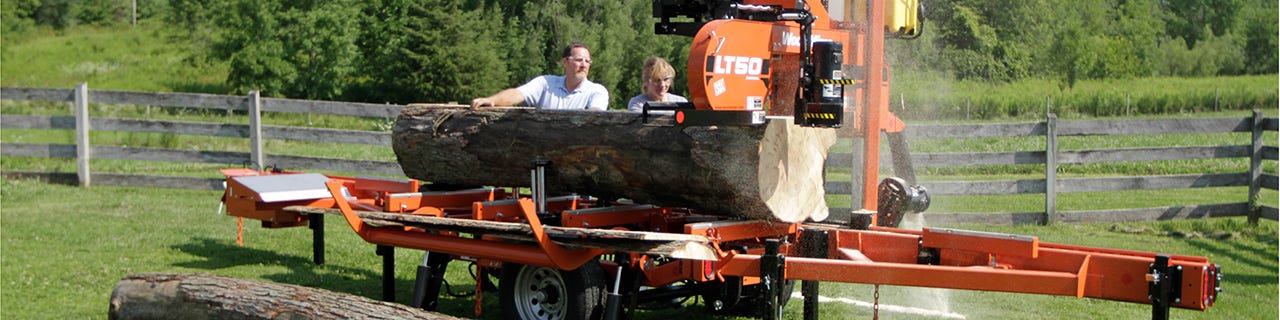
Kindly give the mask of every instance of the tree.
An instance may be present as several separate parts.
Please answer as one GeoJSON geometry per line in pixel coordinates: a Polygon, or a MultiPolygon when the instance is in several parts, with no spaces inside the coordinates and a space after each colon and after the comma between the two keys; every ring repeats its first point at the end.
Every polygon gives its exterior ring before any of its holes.
{"type": "Polygon", "coordinates": [[[492,9],[480,8],[471,9],[463,8],[460,2],[445,0],[431,0],[412,3],[408,5],[406,23],[398,30],[404,37],[395,55],[404,59],[389,70],[403,75],[389,80],[394,89],[403,90],[411,98],[424,99],[419,101],[437,102],[446,101],[469,102],[471,98],[492,94],[507,86],[507,69],[497,50],[502,44],[497,41],[497,33],[490,32],[485,28],[478,28],[476,22],[493,13],[492,9]]]}
{"type": "Polygon", "coordinates": [[[356,20],[360,8],[355,0],[325,1],[237,1],[225,8],[215,20],[221,32],[212,52],[217,57],[230,60],[229,85],[239,92],[259,90],[265,95],[312,99],[337,99],[351,80],[358,56],[354,39],[359,35],[356,20]]]}

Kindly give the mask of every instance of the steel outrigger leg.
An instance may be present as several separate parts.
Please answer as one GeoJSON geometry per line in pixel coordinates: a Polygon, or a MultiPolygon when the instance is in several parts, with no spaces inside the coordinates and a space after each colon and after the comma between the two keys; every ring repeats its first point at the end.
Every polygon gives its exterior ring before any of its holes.
{"type": "Polygon", "coordinates": [[[785,256],[779,253],[780,240],[776,239],[768,239],[765,243],[765,251],[760,260],[761,272],[761,285],[763,289],[764,298],[764,303],[763,307],[765,312],[764,319],[769,320],[781,319],[783,295],[783,290],[785,286],[785,256]]]}
{"type": "Polygon", "coordinates": [[[1173,266],[1169,264],[1170,257],[1166,255],[1156,255],[1155,260],[1150,266],[1147,278],[1149,285],[1149,298],[1153,307],[1152,312],[1152,320],[1168,320],[1171,303],[1180,303],[1182,275],[1182,266],[1173,266]]]}
{"type": "Polygon", "coordinates": [[[395,285],[394,266],[395,262],[394,251],[394,246],[376,245],[376,254],[382,257],[383,273],[382,281],[383,291],[383,300],[389,302],[395,302],[395,285]]]}
{"type": "MultiPolygon", "coordinates": [[[[829,247],[828,241],[829,235],[826,230],[806,230],[802,234],[801,247],[803,251],[803,256],[811,258],[827,258],[829,247]]],[[[808,320],[815,320],[819,319],[818,312],[819,287],[820,281],[815,281],[805,280],[802,284],[801,291],[804,298],[803,319],[808,320]]]]}
{"type": "Polygon", "coordinates": [[[308,214],[308,224],[313,233],[313,262],[317,265],[323,265],[325,262],[325,255],[324,248],[325,244],[324,232],[324,219],[323,214],[308,214]]]}
{"type": "Polygon", "coordinates": [[[451,255],[443,254],[438,254],[428,251],[424,253],[423,263],[417,267],[413,298],[411,302],[411,306],[423,309],[429,311],[436,311],[438,304],[438,300],[441,287],[448,264],[452,259],[451,255]]]}

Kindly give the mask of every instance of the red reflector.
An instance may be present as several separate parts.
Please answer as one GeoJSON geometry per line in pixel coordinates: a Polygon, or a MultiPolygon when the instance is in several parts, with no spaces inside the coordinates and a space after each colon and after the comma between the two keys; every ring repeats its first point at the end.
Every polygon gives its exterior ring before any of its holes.
{"type": "Polygon", "coordinates": [[[685,118],[685,113],[682,111],[677,111],[675,115],[676,123],[681,124],[684,122],[685,118]]]}
{"type": "Polygon", "coordinates": [[[703,266],[704,270],[704,279],[712,279],[714,274],[714,269],[713,262],[709,260],[704,262],[703,266]]]}

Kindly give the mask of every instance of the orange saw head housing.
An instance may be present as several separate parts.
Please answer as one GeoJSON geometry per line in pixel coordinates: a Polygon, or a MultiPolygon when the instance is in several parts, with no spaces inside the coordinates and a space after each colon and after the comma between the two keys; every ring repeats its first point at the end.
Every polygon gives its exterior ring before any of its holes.
{"type": "Polygon", "coordinates": [[[679,34],[693,37],[687,70],[691,102],[696,110],[745,111],[768,116],[795,116],[798,124],[813,126],[840,127],[845,114],[843,65],[851,64],[852,47],[841,44],[851,39],[849,30],[837,28],[821,2],[773,1],[655,1],[655,15],[663,20],[657,24],[657,33],[679,34]],[[828,49],[815,56],[811,50],[815,43],[824,43],[828,49]],[[694,22],[669,22],[675,15],[693,18],[694,22]],[[815,61],[824,62],[825,66],[816,66],[815,61]]]}
{"type": "MultiPolygon", "coordinates": [[[[864,87],[879,88],[886,96],[888,91],[888,72],[867,72],[869,54],[882,55],[868,49],[868,19],[855,13],[867,12],[865,0],[826,1],[812,0],[654,0],[654,17],[661,19],[655,26],[655,33],[692,36],[691,50],[688,57],[687,75],[691,107],[700,110],[747,112],[756,114],[755,119],[762,119],[766,116],[794,116],[797,124],[824,127],[842,127],[844,135],[858,135],[866,110],[858,110],[867,105],[864,87]],[[866,80],[867,74],[885,75],[866,80]]],[[[885,28],[890,36],[916,33],[915,24],[885,28]]],[[[887,103],[882,106],[887,114],[887,103]]],[[[914,13],[916,8],[905,9],[914,13]]]]}

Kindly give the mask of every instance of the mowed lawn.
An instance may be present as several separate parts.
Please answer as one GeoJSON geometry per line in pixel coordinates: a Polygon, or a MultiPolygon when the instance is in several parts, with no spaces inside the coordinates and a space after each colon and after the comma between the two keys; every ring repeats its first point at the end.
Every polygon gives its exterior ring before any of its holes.
{"type": "MultiPolygon", "coordinates": [[[[380,298],[380,261],[371,245],[363,242],[337,218],[328,223],[328,264],[320,266],[311,263],[310,230],[302,228],[268,230],[248,221],[244,230],[245,246],[236,246],[236,219],[216,213],[220,192],[205,191],[110,187],[82,188],[27,180],[3,179],[0,188],[0,319],[76,319],[105,317],[113,285],[126,274],[149,272],[196,272],[309,286],[376,298],[380,298]]],[[[1239,218],[1116,224],[1062,224],[1051,226],[966,226],[970,229],[1041,236],[1041,241],[1206,256],[1226,269],[1225,291],[1217,305],[1206,312],[1174,310],[1174,319],[1277,319],[1277,224],[1272,220],[1252,227],[1239,218]]],[[[886,319],[1132,319],[1149,317],[1150,306],[1070,297],[893,287],[881,287],[880,315],[886,319]]],[[[868,285],[823,283],[822,319],[871,318],[875,289],[868,285]]],[[[408,303],[414,267],[422,259],[420,251],[397,250],[398,302],[408,303]]],[[[640,312],[638,319],[685,318],[713,318],[691,299],[684,309],[640,312]]],[[[456,294],[475,289],[464,263],[450,264],[449,286],[456,294]]],[[[456,316],[475,317],[472,299],[443,296],[442,311],[456,316]]],[[[482,319],[500,319],[496,293],[485,293],[482,319]]],[[[801,302],[795,298],[787,309],[787,318],[800,318],[801,302]]]]}

